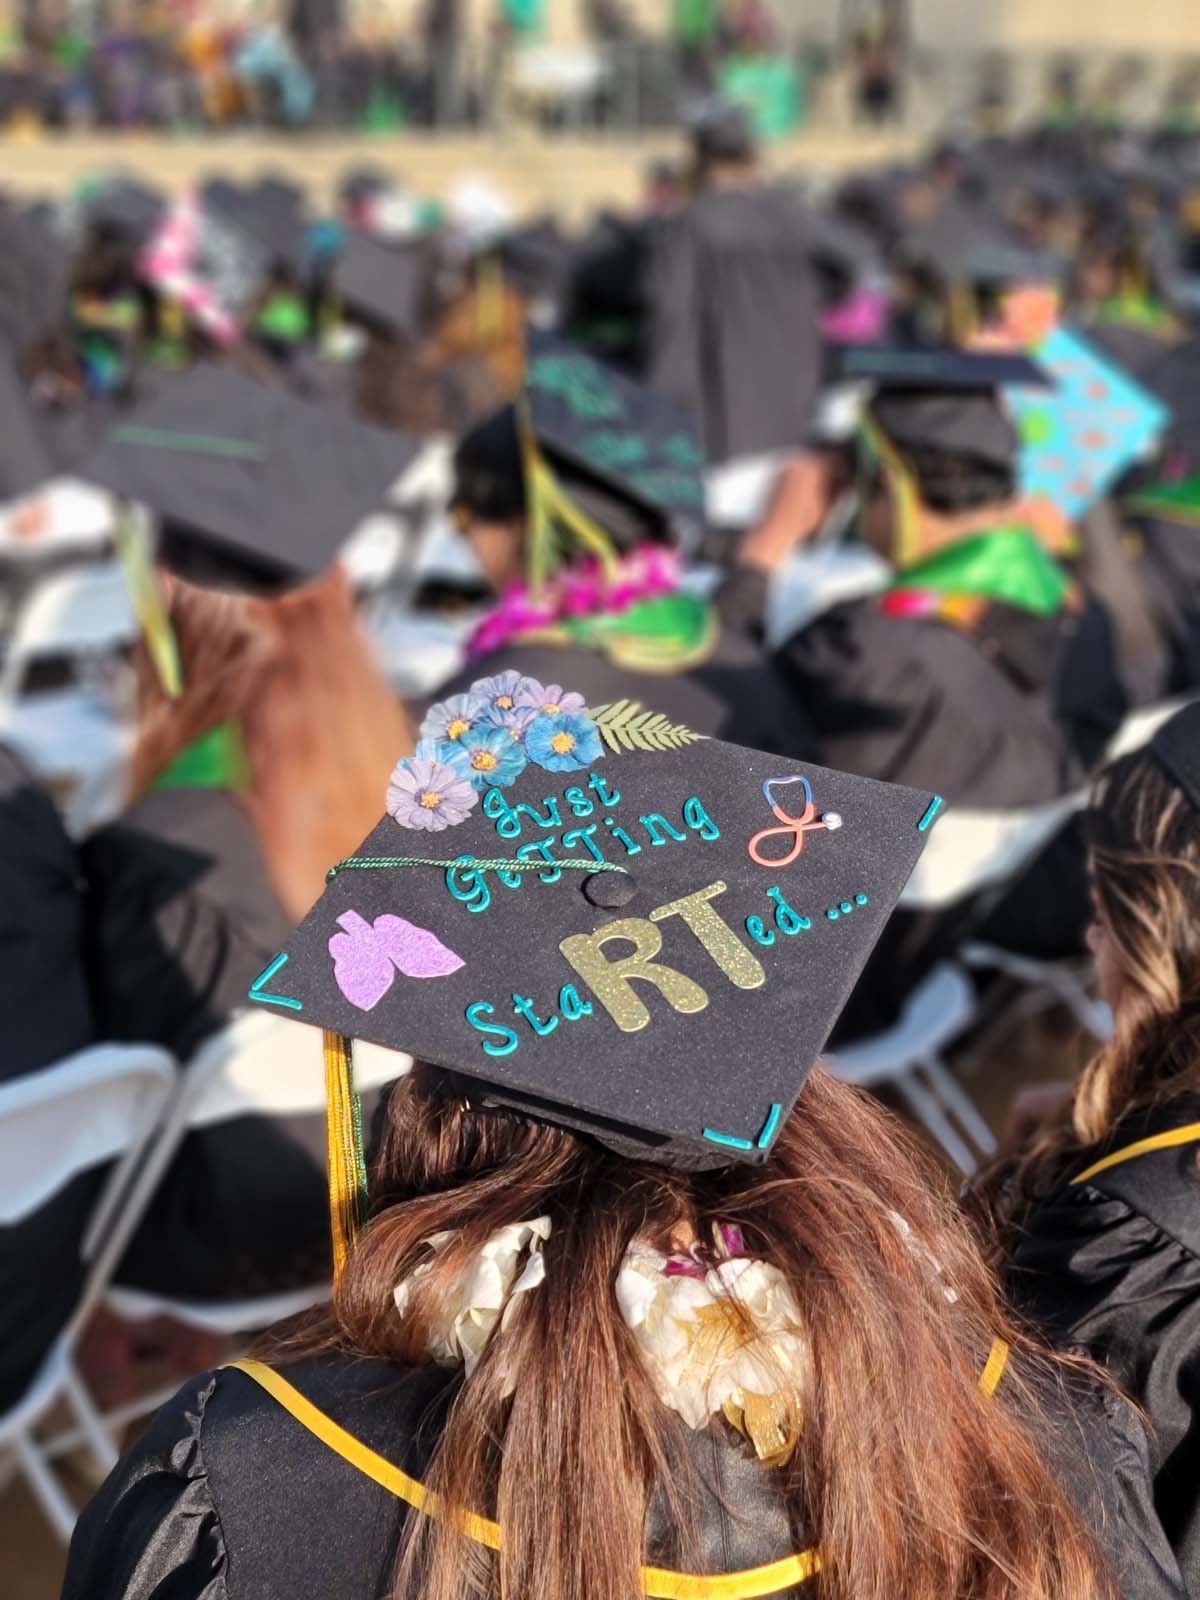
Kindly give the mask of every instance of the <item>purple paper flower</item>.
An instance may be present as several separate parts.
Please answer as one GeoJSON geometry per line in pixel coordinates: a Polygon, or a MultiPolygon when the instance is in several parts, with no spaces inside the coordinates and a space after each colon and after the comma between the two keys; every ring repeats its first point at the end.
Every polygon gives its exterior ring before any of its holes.
{"type": "Polygon", "coordinates": [[[561,713],[538,717],[527,732],[525,749],[529,759],[549,771],[571,771],[588,767],[603,754],[599,732],[589,717],[579,713],[561,713]]]}
{"type": "Polygon", "coordinates": [[[455,695],[429,708],[419,730],[421,740],[431,739],[458,742],[477,724],[486,709],[487,703],[473,694],[455,695]]]}
{"type": "Polygon", "coordinates": [[[387,810],[400,826],[427,831],[440,831],[463,822],[478,803],[478,793],[458,761],[452,764],[424,756],[415,756],[401,761],[394,770],[387,793],[387,810]]]}
{"type": "Polygon", "coordinates": [[[495,786],[506,787],[516,779],[527,765],[527,757],[519,741],[505,728],[480,726],[464,737],[463,746],[467,762],[466,780],[480,790],[495,786]]]}
{"type": "Polygon", "coordinates": [[[578,693],[565,691],[561,685],[544,685],[527,676],[524,681],[518,696],[518,707],[530,707],[538,714],[556,715],[562,713],[578,713],[585,710],[585,697],[578,693]]]}
{"type": "Polygon", "coordinates": [[[371,923],[351,909],[336,919],[343,932],[333,935],[328,942],[328,951],[333,958],[335,979],[345,998],[361,1010],[371,1010],[390,991],[398,969],[405,977],[424,979],[449,976],[466,964],[431,931],[394,914],[382,914],[371,923]]]}
{"type": "Polygon", "coordinates": [[[471,687],[471,695],[480,699],[493,708],[500,711],[509,711],[517,706],[521,689],[528,680],[513,668],[489,678],[478,680],[471,687]]]}

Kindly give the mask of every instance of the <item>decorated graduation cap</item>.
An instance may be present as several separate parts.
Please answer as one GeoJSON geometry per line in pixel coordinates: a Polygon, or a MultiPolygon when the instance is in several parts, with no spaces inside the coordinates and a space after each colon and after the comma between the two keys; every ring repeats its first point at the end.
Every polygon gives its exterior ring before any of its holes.
{"type": "Polygon", "coordinates": [[[703,519],[705,503],[704,478],[705,457],[691,416],[676,403],[628,379],[558,336],[531,328],[523,396],[516,410],[525,450],[527,487],[541,460],[570,479],[578,497],[615,496],[665,523],[703,519]]]}
{"type": "Polygon", "coordinates": [[[218,343],[227,345],[238,341],[248,314],[267,280],[273,255],[226,205],[207,203],[196,193],[182,197],[164,216],[139,257],[139,273],[156,291],[180,303],[193,321],[218,343]]]}
{"type": "Polygon", "coordinates": [[[530,328],[524,388],[516,403],[466,437],[458,452],[457,505],[487,516],[490,504],[501,516],[526,512],[530,522],[531,580],[536,588],[567,553],[588,553],[606,563],[616,548],[629,548],[648,535],[664,535],[673,524],[702,521],[705,507],[704,455],[690,415],[673,401],[631,381],[557,335],[530,328]]]}
{"type": "Polygon", "coordinates": [[[1078,331],[1056,324],[1037,342],[1032,354],[1055,384],[1050,394],[1015,386],[1007,393],[1022,437],[1021,489],[1028,495],[1050,500],[1071,521],[1080,516],[1105,493],[1130,465],[1151,453],[1170,422],[1169,409],[1119,365],[1106,358],[1078,331]]]}
{"type": "Polygon", "coordinates": [[[269,592],[310,580],[325,571],[350,533],[381,501],[417,454],[417,443],[400,434],[373,428],[334,408],[311,405],[280,388],[261,385],[226,368],[204,362],[185,372],[159,376],[148,394],[112,417],[104,439],[79,468],[79,475],[124,499],[146,505],[162,519],[164,560],[184,576],[222,588],[269,592]]]}
{"type": "Polygon", "coordinates": [[[325,1031],[331,1098],[331,1171],[340,1253],[358,1212],[361,1175],[350,1080],[354,1038],[406,1051],[448,1073],[453,1089],[476,1104],[567,1126],[634,1158],[690,1169],[765,1160],[925,843],[942,804],[939,797],[805,765],[706,738],[628,700],[590,708],[573,689],[504,671],[429,709],[415,754],[399,762],[386,793],[386,815],[353,856],[332,867],[324,895],[249,991],[252,1002],[325,1031]]]}

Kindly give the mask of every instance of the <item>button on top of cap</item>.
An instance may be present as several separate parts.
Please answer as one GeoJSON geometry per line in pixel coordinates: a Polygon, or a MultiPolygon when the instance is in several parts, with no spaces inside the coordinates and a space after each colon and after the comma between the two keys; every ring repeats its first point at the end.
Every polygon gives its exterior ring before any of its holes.
{"type": "Polygon", "coordinates": [[[618,910],[629,904],[636,894],[636,884],[631,874],[625,871],[595,873],[586,878],[582,886],[584,895],[593,906],[606,910],[618,910]]]}

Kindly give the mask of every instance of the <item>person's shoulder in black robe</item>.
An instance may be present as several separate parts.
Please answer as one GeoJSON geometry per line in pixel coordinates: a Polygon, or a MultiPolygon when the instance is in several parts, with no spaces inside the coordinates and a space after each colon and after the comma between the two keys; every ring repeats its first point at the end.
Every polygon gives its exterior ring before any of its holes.
{"type": "MultiPolygon", "coordinates": [[[[391,1591],[396,1553],[407,1510],[405,1504],[316,1437],[243,1372],[225,1370],[189,1382],[124,1458],[82,1517],[73,1540],[62,1600],[246,1600],[285,1595],[291,1600],[372,1600],[391,1591]]],[[[1047,1455],[1113,1563],[1124,1600],[1180,1600],[1184,1591],[1149,1502],[1144,1436],[1135,1414],[1114,1395],[1075,1385],[1039,1394],[1047,1455]]],[[[283,1369],[283,1376],[310,1404],[383,1459],[420,1482],[459,1379],[439,1368],[399,1368],[379,1361],[330,1357],[306,1359],[283,1369]]],[[[807,1530],[792,1528],[765,1469],[743,1452],[720,1423],[688,1436],[702,1496],[696,1515],[705,1567],[718,1573],[751,1569],[802,1551],[814,1542],[807,1530]]],[[[647,1560],[670,1566],[656,1500],[648,1521],[647,1560]]],[[[1031,1396],[1027,1385],[1001,1380],[996,1399],[1023,1411],[1031,1396]]],[[[805,1586],[786,1591],[802,1600],[805,1586]]]]}
{"type": "MultiPolygon", "coordinates": [[[[1098,1360],[1146,1411],[1151,1429],[1155,1505],[1191,1593],[1200,1591],[1200,1178],[1200,1134],[1194,1142],[1151,1151],[1076,1183],[1069,1176],[1033,1210],[1007,1270],[1007,1284],[1021,1308],[1053,1338],[1098,1360]]],[[[1073,1170],[1083,1174],[1096,1160],[1150,1136],[1200,1122],[1200,1095],[1187,1095],[1126,1121],[1099,1149],[1082,1153],[1073,1170]]]]}
{"type": "MultiPolygon", "coordinates": [[[[184,787],[151,791],[88,841],[82,855],[88,878],[88,963],[97,1016],[107,1038],[157,1043],[174,1053],[186,1071],[195,1052],[245,1005],[251,983],[282,947],[291,928],[269,880],[252,819],[240,795],[222,788],[184,787]]],[[[285,1119],[246,1114],[191,1132],[181,1145],[120,1266],[119,1282],[154,1294],[183,1299],[227,1299],[303,1288],[324,1282],[330,1269],[322,1115],[285,1119]]]]}
{"type": "Polygon", "coordinates": [[[894,617],[884,612],[875,596],[839,604],[811,621],[776,650],[773,661],[814,724],[820,764],[864,776],[931,789],[959,807],[1012,808],[1047,802],[1068,792],[1081,778],[1045,695],[1027,694],[966,633],[939,621],[894,617]]]}
{"type": "MultiPolygon", "coordinates": [[[[0,1084],[12,1083],[52,1066],[96,1043],[98,1037],[88,994],[83,957],[83,907],[77,854],[51,798],[12,752],[0,746],[0,998],[4,1020],[0,1065],[0,1084]]],[[[0,1229],[0,1414],[19,1397],[74,1308],[83,1283],[80,1243],[100,1185],[97,1174],[84,1173],[34,1210],[0,1229]]]]}
{"type": "Polygon", "coordinates": [[[167,788],[150,792],[87,841],[82,854],[88,882],[89,963],[97,1013],[107,1038],[157,1042],[185,1059],[244,1002],[249,983],[280,949],[290,927],[268,878],[253,822],[240,796],[222,788],[167,788]]]}

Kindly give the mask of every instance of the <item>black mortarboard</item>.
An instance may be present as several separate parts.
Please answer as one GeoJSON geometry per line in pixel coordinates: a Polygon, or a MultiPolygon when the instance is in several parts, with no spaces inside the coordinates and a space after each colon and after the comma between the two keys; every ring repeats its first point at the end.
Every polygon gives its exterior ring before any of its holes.
{"type": "Polygon", "coordinates": [[[557,303],[565,288],[577,253],[575,243],[562,232],[554,218],[546,216],[508,234],[500,241],[499,253],[507,281],[527,298],[547,297],[557,303]]]}
{"type": "Polygon", "coordinates": [[[66,318],[72,269],[71,248],[42,221],[0,202],[0,334],[18,350],[29,347],[66,318]]]}
{"type": "Polygon", "coordinates": [[[1200,702],[1194,702],[1176,713],[1154,736],[1150,747],[1158,763],[1182,789],[1194,810],[1200,813],[1200,702]]]}
{"type": "Polygon", "coordinates": [[[581,483],[589,480],[665,519],[701,519],[705,506],[704,455],[694,423],[683,407],[594,359],[569,342],[543,330],[529,330],[524,394],[533,431],[546,457],[565,466],[581,483]]]}
{"type": "MultiPolygon", "coordinates": [[[[522,408],[541,456],[574,502],[623,548],[646,536],[648,521],[659,530],[674,521],[702,521],[705,507],[704,455],[689,415],[672,401],[623,376],[556,335],[531,328],[522,408]]],[[[509,406],[466,436],[458,449],[456,503],[482,516],[518,514],[527,504],[518,409],[509,406]]]]}
{"type": "Polygon", "coordinates": [[[140,247],[150,238],[166,213],[168,203],[161,192],[130,177],[119,176],[102,183],[84,202],[83,215],[88,226],[122,236],[132,247],[140,247]]]}
{"type": "Polygon", "coordinates": [[[1051,385],[1041,368],[1029,357],[1019,352],[972,351],[940,346],[847,346],[837,353],[837,376],[846,381],[868,382],[880,389],[917,389],[964,393],[990,391],[1009,386],[1044,388],[1051,385]]]}
{"type": "Polygon", "coordinates": [[[705,739],[627,700],[586,710],[581,695],[506,671],[429,710],[417,754],[399,763],[386,794],[387,814],[353,857],[333,868],[323,897],[250,989],[250,1000],[327,1032],[333,1059],[354,1037],[406,1052],[451,1074],[452,1089],[482,1108],[502,1108],[586,1132],[631,1157],[689,1169],[765,1160],[924,846],[942,803],[937,797],[705,739]]]}
{"type": "Polygon", "coordinates": [[[399,180],[388,169],[372,164],[360,164],[347,171],[338,185],[338,198],[343,204],[353,206],[385,193],[399,186],[399,180]]]}
{"type": "Polygon", "coordinates": [[[336,286],[346,307],[365,321],[392,333],[417,335],[423,327],[429,273],[427,257],[422,249],[408,245],[391,244],[359,230],[350,230],[346,236],[337,269],[336,286]]]}
{"type": "Polygon", "coordinates": [[[152,393],[116,415],[102,444],[79,466],[78,475],[127,499],[146,504],[164,520],[163,558],[183,574],[219,587],[269,591],[313,578],[326,570],[356,525],[383,501],[386,491],[412,461],[419,447],[403,435],[368,426],[333,408],[310,405],[279,388],[258,384],[226,368],[204,363],[185,372],[157,376],[152,393]]]}
{"type": "Polygon", "coordinates": [[[223,223],[257,246],[269,265],[284,264],[298,274],[304,269],[307,255],[307,222],[303,191],[282,178],[268,177],[244,187],[224,178],[210,179],[201,189],[201,200],[206,215],[223,223]]]}
{"type": "Polygon", "coordinates": [[[841,352],[841,377],[872,381],[875,390],[869,404],[870,416],[891,444],[903,452],[932,450],[1011,470],[1018,462],[1020,439],[1016,426],[999,399],[999,391],[1008,385],[1047,387],[1047,378],[1031,359],[1019,353],[972,352],[954,349],[851,347],[841,352]]]}

